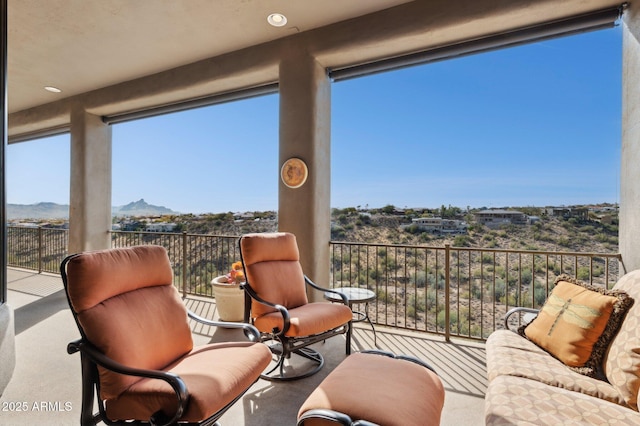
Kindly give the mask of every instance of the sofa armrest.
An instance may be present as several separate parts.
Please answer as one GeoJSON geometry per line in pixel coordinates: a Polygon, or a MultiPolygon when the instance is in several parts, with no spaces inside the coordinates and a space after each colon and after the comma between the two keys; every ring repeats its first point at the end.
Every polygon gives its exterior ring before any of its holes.
{"type": "Polygon", "coordinates": [[[517,321],[519,325],[520,324],[524,323],[526,324],[533,320],[538,313],[540,309],[536,309],[524,307],[515,307],[510,310],[505,314],[504,321],[504,325],[505,329],[510,330],[509,321],[513,315],[518,314],[519,316],[517,321]]]}

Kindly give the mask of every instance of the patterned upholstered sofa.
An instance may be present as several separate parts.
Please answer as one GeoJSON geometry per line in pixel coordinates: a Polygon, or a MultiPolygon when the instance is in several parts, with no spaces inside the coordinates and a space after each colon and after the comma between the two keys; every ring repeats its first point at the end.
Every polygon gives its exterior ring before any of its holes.
{"type": "Polygon", "coordinates": [[[604,357],[603,367],[606,378],[601,380],[585,376],[574,371],[529,340],[510,330],[497,330],[489,336],[486,346],[488,378],[489,384],[485,399],[485,420],[488,425],[598,425],[606,424],[633,425],[640,424],[640,415],[638,411],[640,379],[640,269],[622,276],[613,288],[625,291],[634,299],[634,303],[625,316],[618,332],[612,340],[604,357]]]}

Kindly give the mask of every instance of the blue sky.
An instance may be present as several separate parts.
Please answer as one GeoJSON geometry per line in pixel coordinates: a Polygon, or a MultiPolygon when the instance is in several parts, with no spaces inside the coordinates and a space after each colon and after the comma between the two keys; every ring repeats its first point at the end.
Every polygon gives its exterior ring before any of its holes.
{"type": "MultiPolygon", "coordinates": [[[[444,205],[480,207],[532,206],[618,202],[621,125],[621,28],[614,28],[338,82],[332,84],[332,207],[381,207],[390,203],[399,207],[437,207],[444,205]]],[[[113,206],[117,206],[141,199],[185,213],[276,210],[278,182],[278,95],[271,95],[115,125],[113,129],[113,206]]],[[[7,203],[30,204],[42,201],[69,204],[69,136],[65,135],[11,145],[7,149],[7,203]]]]}

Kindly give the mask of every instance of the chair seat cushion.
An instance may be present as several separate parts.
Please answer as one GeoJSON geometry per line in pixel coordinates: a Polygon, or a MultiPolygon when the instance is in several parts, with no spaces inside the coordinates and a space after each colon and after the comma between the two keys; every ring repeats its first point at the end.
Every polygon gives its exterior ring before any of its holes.
{"type": "MultiPolygon", "coordinates": [[[[311,394],[303,404],[298,413],[298,419],[309,410],[320,409],[328,409],[348,415],[353,421],[364,420],[386,426],[415,426],[438,425],[444,402],[444,387],[439,377],[429,369],[410,361],[392,358],[378,354],[356,353],[346,358],[311,394]]],[[[312,420],[304,423],[315,424],[312,420]]]]}
{"type": "MultiPolygon", "coordinates": [[[[305,336],[313,335],[324,332],[338,327],[349,322],[352,318],[352,312],[350,308],[345,305],[321,302],[308,304],[288,310],[290,317],[290,328],[285,334],[290,337],[305,336]]],[[[261,332],[270,332],[275,328],[283,330],[283,316],[278,312],[272,312],[259,317],[255,319],[254,324],[261,332]]]]}
{"type": "MultiPolygon", "coordinates": [[[[241,342],[227,342],[211,344],[194,348],[191,352],[167,368],[166,371],[176,374],[184,380],[190,396],[188,407],[180,420],[193,422],[206,419],[233,401],[236,396],[240,395],[254,383],[271,361],[271,354],[267,346],[261,343],[241,342]]],[[[151,415],[161,409],[167,414],[175,412],[177,405],[176,397],[171,387],[164,380],[144,379],[135,383],[118,397],[105,401],[107,417],[113,420],[148,420],[151,415]]]]}

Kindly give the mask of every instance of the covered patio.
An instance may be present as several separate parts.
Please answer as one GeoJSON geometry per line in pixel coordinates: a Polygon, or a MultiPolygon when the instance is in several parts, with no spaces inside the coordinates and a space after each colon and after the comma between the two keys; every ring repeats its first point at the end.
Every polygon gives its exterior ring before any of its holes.
{"type": "MultiPolygon", "coordinates": [[[[316,282],[329,282],[331,83],[339,80],[598,28],[618,22],[623,26],[623,103],[620,187],[620,250],[628,271],[640,268],[640,214],[640,168],[640,125],[640,2],[622,5],[620,0],[517,0],[513,1],[465,0],[453,3],[445,0],[328,1],[300,4],[283,0],[258,2],[216,1],[86,1],[82,2],[1,0],[2,18],[2,143],[24,143],[44,136],[69,133],[71,146],[69,252],[107,248],[111,243],[111,175],[112,124],[141,118],[275,92],[279,93],[279,118],[278,171],[289,158],[300,158],[308,165],[309,177],[303,186],[294,189],[278,182],[278,228],[297,235],[303,269],[316,282]],[[266,16],[276,11],[289,15],[289,25],[282,28],[267,27],[266,16]],[[42,88],[55,83],[63,92],[53,95],[42,88]]],[[[59,277],[6,268],[6,256],[0,283],[0,362],[1,422],[9,424],[75,424],[79,417],[80,375],[78,358],[66,355],[66,343],[78,335],[67,308],[59,277]]],[[[446,397],[443,424],[481,424],[485,379],[483,345],[464,341],[446,342],[442,338],[378,328],[378,347],[417,356],[433,364],[445,383],[446,397]]],[[[291,424],[302,400],[328,372],[344,358],[338,342],[327,342],[322,349],[328,359],[322,374],[291,384],[257,383],[222,420],[222,424],[291,424]]],[[[367,327],[356,330],[353,349],[370,348],[374,342],[367,327]]],[[[215,304],[194,299],[187,302],[205,315],[215,315],[215,304]]],[[[196,330],[204,341],[232,337],[196,330]]],[[[0,203],[6,203],[3,164],[0,203]]]]}
{"type": "MultiPolygon", "coordinates": [[[[60,276],[10,268],[8,272],[8,302],[15,311],[17,362],[13,378],[0,398],[2,423],[16,426],[37,424],[67,425],[79,423],[81,394],[79,355],[66,355],[66,344],[79,336],[67,303],[60,276]]],[[[409,354],[429,362],[442,378],[446,393],[442,425],[484,425],[483,400],[486,387],[484,345],[478,342],[459,340],[446,343],[442,337],[435,337],[425,333],[408,332],[377,326],[377,347],[397,353],[409,354]]],[[[260,379],[220,420],[221,425],[294,425],[297,411],[311,391],[345,358],[342,336],[316,345],[325,356],[326,364],[318,374],[308,378],[291,382],[268,382],[260,379]]],[[[217,314],[214,300],[209,298],[190,298],[186,301],[190,309],[203,316],[215,319],[217,314]]],[[[200,343],[238,338],[233,333],[212,330],[207,327],[193,327],[196,341],[200,343]]],[[[366,325],[356,329],[352,342],[353,350],[370,349],[374,347],[372,330],[366,325]]]]}

